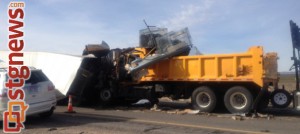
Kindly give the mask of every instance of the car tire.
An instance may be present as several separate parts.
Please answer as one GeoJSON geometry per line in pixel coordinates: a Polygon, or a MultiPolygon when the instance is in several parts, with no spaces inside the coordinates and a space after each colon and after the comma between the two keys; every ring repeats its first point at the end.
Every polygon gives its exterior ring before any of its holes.
{"type": "Polygon", "coordinates": [[[52,107],[49,111],[45,112],[39,114],[40,117],[44,118],[48,118],[52,116],[54,112],[54,109],[56,108],[52,107]]]}
{"type": "Polygon", "coordinates": [[[288,91],[280,89],[276,89],[278,90],[274,90],[271,94],[271,102],[273,107],[278,108],[286,108],[290,105],[292,98],[291,94],[288,91]]]}
{"type": "Polygon", "coordinates": [[[211,112],[215,109],[217,101],[216,95],[215,94],[209,87],[203,86],[195,89],[192,94],[192,104],[195,109],[199,109],[202,112],[211,112]]]}
{"type": "Polygon", "coordinates": [[[224,102],[225,106],[229,112],[234,113],[246,113],[250,112],[253,102],[253,96],[249,90],[244,87],[240,86],[235,86],[231,88],[225,93],[224,100],[224,102]]]}

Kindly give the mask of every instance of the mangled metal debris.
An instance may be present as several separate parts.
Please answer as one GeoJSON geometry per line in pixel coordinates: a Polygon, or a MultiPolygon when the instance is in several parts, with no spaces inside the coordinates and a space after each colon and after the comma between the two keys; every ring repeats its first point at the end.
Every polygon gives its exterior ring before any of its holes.
{"type": "Polygon", "coordinates": [[[195,110],[187,108],[183,109],[178,109],[170,107],[165,106],[161,106],[157,104],[156,104],[149,110],[157,112],[161,112],[161,111],[165,112],[169,114],[177,114],[181,115],[188,114],[196,115],[201,113],[200,110],[195,110]]]}
{"type": "Polygon", "coordinates": [[[167,28],[150,27],[146,28],[139,31],[140,35],[140,45],[138,46],[145,48],[152,48],[156,47],[157,42],[156,44],[155,38],[160,37],[166,34],[167,34],[168,31],[167,28]]]}
{"type": "Polygon", "coordinates": [[[272,115],[266,114],[256,113],[253,113],[249,114],[236,114],[230,117],[234,120],[240,121],[244,120],[255,119],[265,119],[269,120],[274,118],[274,116],[272,115]]]}
{"type": "Polygon", "coordinates": [[[132,104],[132,105],[137,106],[141,106],[150,104],[150,101],[146,99],[142,99],[137,102],[132,104]]]}
{"type": "Polygon", "coordinates": [[[232,116],[232,119],[235,120],[240,121],[244,120],[243,116],[239,115],[232,116]]]}
{"type": "Polygon", "coordinates": [[[109,53],[110,49],[110,48],[106,42],[104,41],[103,40],[101,44],[90,44],[86,45],[86,47],[83,52],[83,55],[93,54],[94,55],[97,57],[101,57],[107,55],[109,53]]]}
{"type": "MultiPolygon", "coordinates": [[[[155,38],[155,43],[152,42],[154,41],[147,38],[149,40],[147,44],[145,41],[141,41],[142,45],[140,46],[146,46],[151,49],[149,53],[148,52],[144,58],[138,58],[131,62],[131,63],[128,69],[128,72],[133,74],[138,71],[147,67],[164,59],[169,58],[180,55],[188,55],[190,50],[190,48],[192,45],[191,41],[191,37],[189,33],[188,28],[183,29],[175,32],[173,31],[163,35],[161,34],[155,34],[156,36],[152,38],[155,38]]],[[[160,32],[160,33],[164,33],[165,29],[160,30],[164,32],[160,32]]],[[[143,35],[140,36],[143,37],[143,35]]]]}
{"type": "Polygon", "coordinates": [[[149,96],[149,92],[154,86],[142,86],[129,87],[130,83],[138,82],[142,77],[148,74],[147,69],[148,67],[165,59],[181,55],[188,55],[192,45],[191,41],[191,37],[187,28],[177,31],[168,32],[166,28],[149,28],[140,31],[140,47],[119,49],[121,48],[110,49],[109,45],[103,41],[100,45],[91,44],[93,45],[87,45],[83,52],[84,58],[73,82],[68,93],[75,96],[83,101],[88,100],[95,103],[99,102],[104,103],[108,102],[110,100],[109,96],[130,98],[132,96],[138,97],[137,99],[149,99],[152,103],[151,97],[143,98],[149,96]],[[133,94],[130,92],[134,89],[138,90],[133,94]],[[86,56],[90,54],[94,55],[95,57],[86,56]],[[102,91],[100,97],[98,91],[102,91]],[[123,83],[129,83],[127,84],[121,84],[123,83]]]}
{"type": "Polygon", "coordinates": [[[264,118],[268,120],[272,119],[275,117],[272,115],[267,114],[255,113],[257,114],[253,114],[252,117],[253,118],[264,118]]]}
{"type": "Polygon", "coordinates": [[[53,131],[57,130],[57,128],[49,128],[48,131],[53,131]]]}

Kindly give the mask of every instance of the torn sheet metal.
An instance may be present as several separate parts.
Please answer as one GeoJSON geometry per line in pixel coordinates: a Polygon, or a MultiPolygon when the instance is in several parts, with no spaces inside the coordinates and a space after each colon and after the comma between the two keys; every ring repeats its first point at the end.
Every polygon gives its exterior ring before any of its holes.
{"type": "MultiPolygon", "coordinates": [[[[29,66],[31,66],[42,70],[53,83],[58,92],[57,91],[57,95],[58,99],[63,98],[67,93],[74,79],[75,79],[76,73],[81,64],[82,60],[82,56],[74,56],[70,55],[53,53],[43,52],[24,52],[24,58],[21,59],[24,61],[24,65],[29,66]]],[[[8,63],[8,56],[10,52],[8,51],[0,51],[0,59],[7,63],[8,63]]]]}
{"type": "Polygon", "coordinates": [[[156,46],[154,45],[156,45],[154,41],[156,40],[154,39],[162,36],[166,34],[167,34],[168,31],[167,28],[150,27],[149,28],[149,29],[148,28],[140,30],[139,32],[140,34],[140,47],[147,48],[152,48],[156,46]],[[150,29],[150,32],[149,30],[150,29]]]}
{"type": "Polygon", "coordinates": [[[188,55],[190,48],[192,45],[191,41],[191,37],[189,33],[188,28],[184,28],[184,29],[174,32],[173,31],[166,34],[160,37],[157,37],[156,40],[157,45],[154,53],[149,55],[142,59],[137,59],[132,62],[131,61],[131,65],[129,68],[128,72],[132,74],[133,74],[147,67],[164,59],[169,58],[180,55],[188,55]]]}
{"type": "Polygon", "coordinates": [[[110,52],[110,48],[106,42],[104,41],[103,40],[101,44],[90,44],[86,45],[86,47],[83,53],[83,55],[93,54],[94,55],[97,57],[105,56],[106,55],[110,52]]]}

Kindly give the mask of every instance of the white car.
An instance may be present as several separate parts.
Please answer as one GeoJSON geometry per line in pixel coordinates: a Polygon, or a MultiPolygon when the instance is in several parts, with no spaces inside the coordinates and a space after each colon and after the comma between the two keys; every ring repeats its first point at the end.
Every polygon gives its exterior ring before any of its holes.
{"type": "MultiPolygon", "coordinates": [[[[52,83],[42,71],[43,70],[35,69],[31,68],[31,74],[30,78],[26,81],[24,86],[23,89],[25,92],[25,101],[29,106],[28,111],[27,109],[26,115],[30,115],[37,114],[41,116],[42,117],[50,117],[53,113],[56,105],[57,99],[56,101],[55,89],[54,85],[52,83]]],[[[9,71],[5,68],[0,68],[0,107],[1,121],[3,118],[2,119],[3,112],[7,110],[7,103],[9,99],[8,100],[7,94],[7,90],[5,87],[5,82],[6,82],[8,78],[7,71],[9,71]]]]}

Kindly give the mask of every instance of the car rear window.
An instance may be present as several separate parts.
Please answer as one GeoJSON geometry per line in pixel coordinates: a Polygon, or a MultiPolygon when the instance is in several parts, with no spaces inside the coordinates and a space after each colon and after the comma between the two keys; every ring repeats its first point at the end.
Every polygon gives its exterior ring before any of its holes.
{"type": "Polygon", "coordinates": [[[36,83],[40,82],[49,81],[49,80],[45,74],[41,71],[31,71],[31,75],[29,79],[25,81],[27,82],[24,83],[36,83]]]}
{"type": "MultiPolygon", "coordinates": [[[[36,83],[40,82],[49,81],[48,77],[40,70],[32,70],[31,73],[31,75],[29,79],[25,81],[26,85],[28,83],[36,83]]],[[[14,82],[19,82],[19,79],[14,79],[14,82]]],[[[8,80],[8,76],[6,73],[6,80],[8,80]]]]}

